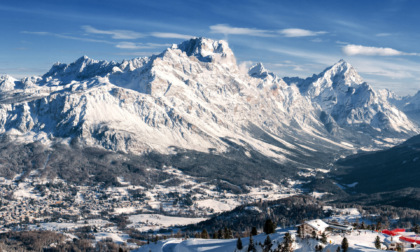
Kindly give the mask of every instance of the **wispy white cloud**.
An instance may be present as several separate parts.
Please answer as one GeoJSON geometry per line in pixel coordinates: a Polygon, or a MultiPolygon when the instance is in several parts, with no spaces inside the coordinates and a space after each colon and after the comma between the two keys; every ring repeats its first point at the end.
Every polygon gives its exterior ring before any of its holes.
{"type": "Polygon", "coordinates": [[[335,41],[336,44],[340,44],[345,45],[350,44],[348,42],[340,41],[339,40],[335,41]]]}
{"type": "Polygon", "coordinates": [[[97,29],[89,25],[85,25],[81,27],[86,33],[95,34],[100,34],[109,35],[114,39],[137,39],[145,36],[141,33],[133,31],[127,30],[103,30],[97,29]]]}
{"type": "Polygon", "coordinates": [[[109,44],[114,44],[113,42],[105,40],[96,39],[81,37],[74,36],[63,34],[49,32],[39,31],[21,31],[21,33],[26,34],[36,35],[43,36],[51,36],[59,38],[74,40],[90,42],[102,43],[109,44]]]}
{"type": "Polygon", "coordinates": [[[161,47],[166,47],[171,45],[169,44],[163,44],[147,43],[143,43],[125,42],[120,42],[116,44],[116,47],[122,49],[134,50],[145,49],[149,49],[161,47]]]}
{"type": "Polygon", "coordinates": [[[269,50],[269,51],[286,55],[303,59],[307,61],[311,61],[318,64],[321,64],[321,66],[327,66],[331,65],[340,59],[340,56],[329,53],[324,53],[326,54],[311,51],[285,47],[275,47],[267,49],[269,50]]]}
{"type": "Polygon", "coordinates": [[[294,28],[290,28],[276,31],[252,28],[238,27],[233,27],[226,24],[219,24],[210,26],[210,33],[218,33],[226,35],[232,34],[233,35],[243,35],[261,37],[275,37],[279,34],[285,37],[299,37],[316,36],[328,33],[325,31],[313,31],[302,29],[294,28]]]}
{"type": "Polygon", "coordinates": [[[273,32],[268,30],[257,29],[253,28],[233,27],[230,26],[225,24],[216,24],[218,25],[214,25],[210,26],[210,32],[213,33],[218,33],[228,35],[230,34],[235,35],[244,35],[262,37],[270,37],[274,36],[273,32]]]}
{"type": "Polygon", "coordinates": [[[122,49],[126,49],[135,50],[147,48],[142,44],[130,42],[121,42],[117,44],[116,47],[122,49]]]}
{"type": "Polygon", "coordinates": [[[142,57],[150,57],[152,55],[156,55],[160,53],[158,52],[146,52],[138,51],[134,52],[130,51],[128,51],[123,52],[115,53],[115,55],[124,56],[142,57]]]}
{"type": "Polygon", "coordinates": [[[184,39],[189,39],[194,37],[194,36],[182,34],[176,33],[157,32],[156,32],[154,32],[150,34],[151,36],[161,38],[167,38],[184,39]]]}
{"type": "Polygon", "coordinates": [[[324,40],[320,38],[315,38],[311,40],[312,42],[319,43],[324,42],[324,40]]]}
{"type": "Polygon", "coordinates": [[[419,56],[419,54],[417,53],[408,53],[400,51],[397,50],[392,48],[378,47],[373,47],[358,45],[354,45],[350,44],[343,47],[342,48],[343,53],[349,56],[359,55],[372,56],[393,56],[410,55],[419,56]]]}
{"type": "Polygon", "coordinates": [[[410,60],[403,59],[395,60],[386,60],[382,58],[360,57],[354,57],[356,58],[351,58],[351,62],[356,68],[359,72],[365,75],[375,76],[375,78],[379,77],[383,77],[387,79],[402,79],[413,78],[420,75],[420,64],[414,62],[410,60]]]}
{"type": "Polygon", "coordinates": [[[312,31],[303,29],[295,28],[289,28],[287,29],[279,30],[278,32],[282,35],[286,37],[301,37],[316,36],[328,33],[325,31],[312,31]]]}
{"type": "Polygon", "coordinates": [[[50,35],[50,34],[49,32],[41,31],[21,31],[22,34],[26,34],[41,35],[50,35]]]}
{"type": "Polygon", "coordinates": [[[273,66],[278,67],[292,68],[295,71],[300,71],[298,72],[305,71],[304,66],[302,65],[300,65],[290,61],[284,61],[281,63],[276,63],[272,64],[273,66]]]}
{"type": "Polygon", "coordinates": [[[379,34],[375,34],[375,36],[380,37],[384,37],[393,35],[390,33],[377,33],[379,34]]]}
{"type": "Polygon", "coordinates": [[[99,34],[110,35],[114,39],[136,39],[148,36],[162,38],[188,39],[193,38],[191,37],[195,37],[191,35],[177,33],[167,32],[153,32],[146,34],[140,33],[135,31],[127,30],[103,30],[95,28],[89,25],[85,25],[81,27],[88,33],[93,34],[99,34]]]}
{"type": "Polygon", "coordinates": [[[413,94],[414,91],[419,89],[419,83],[412,80],[419,76],[420,76],[420,64],[407,58],[391,58],[391,59],[380,57],[382,58],[368,57],[352,57],[350,60],[351,64],[356,67],[357,70],[366,81],[377,89],[382,88],[388,88],[401,95],[413,94]]]}

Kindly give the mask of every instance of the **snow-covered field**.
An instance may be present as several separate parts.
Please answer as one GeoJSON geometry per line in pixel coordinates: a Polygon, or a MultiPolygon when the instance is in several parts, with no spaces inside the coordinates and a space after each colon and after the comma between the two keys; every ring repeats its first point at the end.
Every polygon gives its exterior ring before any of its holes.
{"type": "Polygon", "coordinates": [[[150,230],[158,230],[161,228],[165,228],[177,226],[183,226],[198,223],[207,219],[208,218],[194,218],[174,217],[157,214],[141,214],[137,215],[130,215],[129,220],[133,223],[128,226],[134,228],[142,232],[146,232],[150,230]]]}
{"type": "MultiPolygon", "coordinates": [[[[194,238],[185,240],[184,239],[171,239],[161,241],[140,247],[136,252],[196,252],[200,251],[213,252],[230,252],[235,251],[236,245],[237,239],[198,239],[194,238]]],[[[278,244],[282,242],[285,232],[290,231],[295,240],[293,246],[294,252],[302,252],[315,251],[315,245],[321,245],[324,247],[323,251],[336,251],[338,246],[340,246],[344,236],[341,234],[329,234],[327,238],[329,244],[325,245],[314,239],[301,239],[296,237],[295,230],[281,229],[277,229],[275,234],[270,235],[273,244],[272,249],[276,248],[278,244]]],[[[361,231],[360,234],[357,230],[345,236],[348,240],[349,244],[348,252],[357,252],[380,251],[375,248],[374,243],[376,236],[379,236],[382,242],[387,236],[385,235],[370,231],[361,231]]],[[[266,238],[266,234],[260,234],[252,238],[254,239],[254,244],[263,244],[266,238]]],[[[249,238],[242,238],[242,242],[245,247],[241,250],[236,250],[237,251],[246,251],[249,244],[249,238]]],[[[406,251],[420,251],[420,248],[405,248],[406,251]]],[[[262,251],[261,246],[257,245],[256,247],[258,252],[262,251]]],[[[383,249],[387,248],[383,244],[383,249]]]]}
{"type": "MultiPolygon", "coordinates": [[[[185,240],[181,239],[170,239],[162,241],[158,241],[156,244],[154,243],[140,247],[136,252],[147,252],[151,251],[156,252],[191,252],[196,251],[219,252],[230,252],[235,251],[237,239],[198,239],[194,238],[185,240]]],[[[281,241],[284,234],[285,230],[278,230],[278,232],[270,235],[274,245],[281,241]]],[[[263,243],[267,235],[261,234],[254,237],[253,236],[254,244],[263,243]]],[[[245,251],[249,243],[249,238],[242,238],[242,242],[245,248],[241,251],[245,251]]]]}

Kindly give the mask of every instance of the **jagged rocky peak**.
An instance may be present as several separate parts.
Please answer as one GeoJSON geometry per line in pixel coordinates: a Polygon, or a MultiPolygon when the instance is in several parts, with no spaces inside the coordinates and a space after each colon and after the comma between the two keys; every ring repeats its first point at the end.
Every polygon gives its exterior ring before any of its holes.
{"type": "Polygon", "coordinates": [[[17,80],[15,79],[11,76],[7,75],[4,75],[0,76],[0,90],[2,91],[6,91],[13,90],[15,88],[15,84],[17,80]]]}
{"type": "Polygon", "coordinates": [[[178,45],[174,45],[171,49],[179,49],[184,52],[189,56],[194,56],[199,60],[203,62],[212,62],[219,61],[223,63],[233,64],[236,65],[236,60],[234,55],[227,42],[222,40],[214,40],[201,37],[199,38],[193,38],[178,45]]]}
{"type": "Polygon", "coordinates": [[[151,58],[147,57],[142,57],[138,58],[135,58],[131,60],[123,60],[121,64],[117,68],[121,70],[119,71],[126,70],[132,71],[134,70],[144,66],[145,64],[149,62],[151,58]]]}
{"type": "Polygon", "coordinates": [[[3,84],[7,82],[12,82],[16,81],[16,79],[9,75],[0,75],[0,83],[3,84]]]}
{"type": "Polygon", "coordinates": [[[110,72],[116,64],[115,62],[111,62],[94,60],[85,55],[81,57],[74,62],[69,64],[59,63],[55,63],[52,67],[43,77],[46,80],[57,79],[63,84],[69,83],[73,80],[77,80],[79,81],[93,77],[98,76],[103,76],[110,72]]]}
{"type": "Polygon", "coordinates": [[[381,99],[386,100],[392,103],[395,101],[398,101],[402,99],[402,97],[401,97],[392,91],[388,89],[380,89],[376,91],[376,92],[381,99]]]}
{"type": "Polygon", "coordinates": [[[274,74],[270,72],[265,68],[261,62],[258,63],[250,68],[248,72],[249,75],[253,77],[258,78],[264,79],[265,78],[269,75],[273,76],[274,78],[274,74]]]}
{"type": "Polygon", "coordinates": [[[351,86],[358,85],[363,83],[363,79],[361,77],[353,67],[353,66],[342,59],[341,60],[332,66],[324,70],[320,75],[321,78],[326,82],[331,85],[336,84],[336,85],[343,84],[347,86],[351,86]]]}
{"type": "MultiPolygon", "coordinates": [[[[311,96],[312,97],[316,97],[323,94],[327,92],[330,96],[334,93],[346,93],[350,92],[356,88],[360,85],[364,83],[362,78],[357,72],[350,64],[345,61],[341,59],[340,61],[333,65],[327,68],[322,72],[318,75],[313,76],[304,80],[298,80],[296,83],[301,91],[302,94],[311,96]]],[[[291,80],[285,80],[290,84],[291,80]]]]}

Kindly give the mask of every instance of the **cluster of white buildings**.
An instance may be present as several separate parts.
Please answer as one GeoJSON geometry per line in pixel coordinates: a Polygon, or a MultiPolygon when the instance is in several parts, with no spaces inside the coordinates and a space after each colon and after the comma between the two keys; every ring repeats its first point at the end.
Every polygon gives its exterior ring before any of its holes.
{"type": "Polygon", "coordinates": [[[318,219],[314,219],[316,220],[305,221],[301,226],[304,235],[307,236],[311,236],[314,231],[316,235],[320,235],[325,232],[329,230],[334,232],[338,232],[347,233],[353,231],[353,226],[348,225],[344,225],[336,223],[331,223],[323,222],[325,221],[318,219]]]}

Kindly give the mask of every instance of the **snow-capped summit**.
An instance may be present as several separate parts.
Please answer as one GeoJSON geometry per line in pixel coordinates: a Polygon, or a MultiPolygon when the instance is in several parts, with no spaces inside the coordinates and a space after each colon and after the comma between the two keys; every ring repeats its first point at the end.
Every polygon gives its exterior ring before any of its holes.
{"type": "Polygon", "coordinates": [[[3,75],[1,76],[0,77],[0,91],[9,91],[14,89],[16,84],[17,80],[11,76],[7,75],[3,75]]]}
{"type": "Polygon", "coordinates": [[[185,52],[189,56],[195,56],[199,60],[205,62],[219,61],[225,63],[236,65],[236,60],[234,55],[232,51],[229,47],[227,42],[222,40],[213,40],[205,38],[199,37],[201,38],[193,38],[178,45],[172,48],[177,48],[185,52]]]}
{"type": "Polygon", "coordinates": [[[74,80],[79,81],[97,76],[103,76],[110,72],[111,70],[116,64],[115,62],[100,61],[91,59],[87,56],[82,56],[74,62],[69,64],[59,63],[55,63],[52,67],[43,77],[47,82],[53,79],[59,80],[60,84],[65,84],[69,83],[74,80]]]}
{"type": "Polygon", "coordinates": [[[267,71],[267,69],[263,66],[264,65],[260,62],[250,68],[248,72],[250,76],[257,78],[259,78],[263,79],[269,76],[269,75],[273,77],[273,78],[275,77],[274,73],[267,71]]]}
{"type": "Polygon", "coordinates": [[[332,117],[336,123],[342,127],[361,127],[366,128],[367,125],[379,133],[384,130],[405,133],[418,131],[418,127],[406,117],[406,115],[384,99],[382,94],[378,94],[366,83],[352,66],[344,60],[339,61],[319,74],[306,79],[290,78],[285,78],[286,82],[297,85],[303,95],[310,98],[313,102],[319,106],[321,110],[332,117]]]}
{"type": "Polygon", "coordinates": [[[358,85],[362,84],[363,80],[354,68],[348,63],[342,59],[332,66],[327,68],[321,73],[318,75],[306,80],[305,82],[301,83],[300,88],[303,93],[312,97],[316,97],[322,95],[326,95],[323,93],[328,93],[330,94],[340,92],[340,93],[347,92],[358,85]]]}

